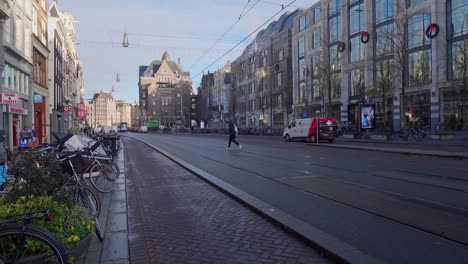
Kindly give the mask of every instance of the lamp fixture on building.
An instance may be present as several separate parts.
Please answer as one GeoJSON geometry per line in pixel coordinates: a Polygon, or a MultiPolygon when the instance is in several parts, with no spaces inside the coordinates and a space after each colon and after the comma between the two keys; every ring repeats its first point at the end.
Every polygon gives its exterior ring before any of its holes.
{"type": "Polygon", "coordinates": [[[129,45],[128,36],[126,32],[124,32],[123,41],[122,43],[123,47],[128,47],[129,45]]]}

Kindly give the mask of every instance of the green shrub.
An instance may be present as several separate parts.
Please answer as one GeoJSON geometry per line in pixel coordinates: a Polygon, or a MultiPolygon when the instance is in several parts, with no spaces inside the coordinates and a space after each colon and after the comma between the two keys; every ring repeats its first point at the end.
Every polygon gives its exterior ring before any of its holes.
{"type": "Polygon", "coordinates": [[[63,173],[61,165],[53,154],[48,154],[42,157],[38,158],[29,153],[23,153],[21,157],[14,162],[9,170],[10,177],[12,178],[6,186],[9,191],[6,199],[11,202],[14,202],[25,195],[27,197],[32,195],[37,196],[53,196],[58,200],[62,200],[63,196],[60,190],[65,183],[69,180],[69,175],[63,173]]]}
{"type": "MultiPolygon", "coordinates": [[[[52,233],[68,248],[69,248],[78,241],[92,232],[94,223],[93,218],[89,210],[77,205],[68,206],[68,204],[56,201],[52,196],[32,196],[22,196],[14,203],[9,203],[4,197],[0,199],[0,215],[10,215],[42,210],[48,210],[51,214],[51,220],[47,221],[40,219],[36,219],[32,220],[32,224],[40,226],[46,229],[52,233]]],[[[33,247],[36,245],[31,245],[29,246],[33,247]]]]}

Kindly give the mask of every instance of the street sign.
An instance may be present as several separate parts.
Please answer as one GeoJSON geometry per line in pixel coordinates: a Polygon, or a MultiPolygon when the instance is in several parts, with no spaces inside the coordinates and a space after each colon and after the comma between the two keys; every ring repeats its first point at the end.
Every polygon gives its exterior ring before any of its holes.
{"type": "Polygon", "coordinates": [[[7,93],[2,93],[2,101],[1,99],[2,104],[19,104],[18,95],[17,93],[5,92],[7,93]]]}
{"type": "Polygon", "coordinates": [[[8,108],[8,112],[17,114],[21,114],[23,115],[27,113],[26,110],[26,109],[18,107],[14,107],[10,106],[8,108]]]}
{"type": "Polygon", "coordinates": [[[70,110],[69,106],[64,106],[63,108],[64,112],[69,112],[70,110]]]}
{"type": "Polygon", "coordinates": [[[83,119],[85,116],[85,104],[83,103],[78,103],[77,106],[77,118],[79,119],[83,119]]]}
{"type": "Polygon", "coordinates": [[[42,103],[43,101],[43,96],[39,94],[34,94],[33,98],[33,102],[36,103],[42,103]]]}

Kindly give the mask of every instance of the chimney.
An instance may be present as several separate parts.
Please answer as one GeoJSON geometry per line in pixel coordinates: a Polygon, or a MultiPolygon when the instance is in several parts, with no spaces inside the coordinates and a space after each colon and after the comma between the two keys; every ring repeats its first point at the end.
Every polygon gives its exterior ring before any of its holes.
{"type": "Polygon", "coordinates": [[[181,62],[179,57],[178,60],[178,66],[181,66],[181,62]]]}

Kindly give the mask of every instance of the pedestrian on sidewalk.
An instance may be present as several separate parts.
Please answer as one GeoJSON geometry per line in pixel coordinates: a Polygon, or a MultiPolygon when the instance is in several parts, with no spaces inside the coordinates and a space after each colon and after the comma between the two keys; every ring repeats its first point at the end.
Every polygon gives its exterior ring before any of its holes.
{"type": "Polygon", "coordinates": [[[230,150],[231,142],[234,142],[237,146],[238,144],[239,149],[242,149],[242,145],[237,142],[236,139],[236,138],[238,131],[237,127],[231,119],[229,122],[229,127],[228,125],[229,131],[229,138],[227,150],[230,150]]]}

